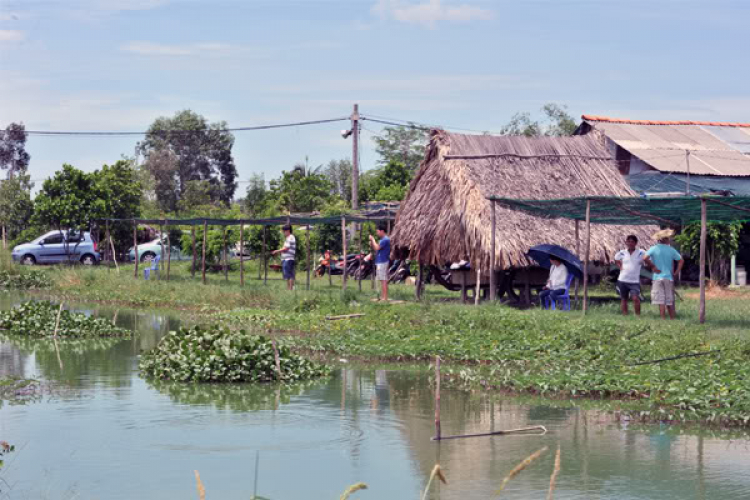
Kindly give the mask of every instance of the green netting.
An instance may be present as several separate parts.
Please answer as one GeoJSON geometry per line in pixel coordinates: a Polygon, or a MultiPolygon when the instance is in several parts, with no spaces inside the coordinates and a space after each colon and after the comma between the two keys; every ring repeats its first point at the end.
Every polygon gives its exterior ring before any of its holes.
{"type": "Polygon", "coordinates": [[[563,218],[586,221],[586,203],[590,200],[590,223],[607,224],[630,224],[637,225],[654,224],[670,226],[678,226],[701,221],[701,199],[707,200],[707,222],[750,222],[750,197],[728,197],[720,196],[682,197],[587,197],[543,200],[515,199],[491,196],[487,198],[509,209],[522,211],[542,218],[563,218]]]}
{"type": "MultiPolygon", "coordinates": [[[[206,224],[212,226],[233,226],[242,224],[248,225],[276,226],[285,224],[300,225],[331,224],[340,224],[342,220],[342,216],[332,216],[326,217],[318,216],[298,217],[300,216],[280,217],[261,219],[220,219],[206,218],[178,219],[116,219],[112,218],[106,219],[100,219],[99,222],[135,222],[139,224],[174,226],[190,226],[206,224]]],[[[346,222],[377,222],[394,221],[394,216],[385,216],[373,217],[357,215],[345,215],[346,222]]]]}

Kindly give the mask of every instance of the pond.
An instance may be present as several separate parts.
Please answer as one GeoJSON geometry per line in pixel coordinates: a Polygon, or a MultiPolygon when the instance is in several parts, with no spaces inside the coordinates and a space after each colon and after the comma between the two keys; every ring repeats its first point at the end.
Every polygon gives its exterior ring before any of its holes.
{"type": "MultiPolygon", "coordinates": [[[[449,483],[432,487],[430,498],[445,500],[492,498],[504,477],[522,460],[545,445],[550,450],[511,481],[500,497],[515,499],[546,498],[556,450],[560,445],[562,469],[556,481],[555,499],[733,499],[750,497],[750,440],[713,435],[710,431],[664,426],[630,426],[603,412],[527,398],[522,399],[444,389],[442,396],[442,434],[463,434],[544,424],[550,432],[543,436],[500,436],[434,442],[433,395],[426,366],[357,367],[346,364],[331,379],[285,388],[275,386],[154,384],[143,380],[137,373],[138,353],[153,347],[161,336],[179,325],[179,320],[166,314],[80,305],[74,309],[111,318],[138,333],[132,338],[63,347],[60,361],[45,342],[20,342],[9,338],[0,343],[0,374],[40,378],[60,389],[22,405],[3,402],[0,408],[0,438],[17,445],[0,472],[0,497],[72,499],[197,498],[194,471],[199,471],[208,499],[250,499],[254,494],[275,500],[304,498],[335,499],[351,484],[364,481],[370,489],[353,494],[352,499],[418,499],[434,465],[440,462],[449,483]]],[[[21,297],[0,293],[0,308],[8,308],[21,297]]]]}

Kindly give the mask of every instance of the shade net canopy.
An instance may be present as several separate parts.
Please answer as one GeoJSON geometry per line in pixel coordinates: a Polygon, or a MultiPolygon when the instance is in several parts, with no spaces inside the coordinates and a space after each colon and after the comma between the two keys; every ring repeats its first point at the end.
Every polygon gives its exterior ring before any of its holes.
{"type": "Polygon", "coordinates": [[[658,224],[664,226],[680,226],[701,221],[701,200],[705,199],[707,203],[707,221],[720,223],[743,222],[750,222],[750,196],[734,197],[719,196],[651,197],[588,197],[536,200],[489,196],[488,199],[512,210],[518,210],[542,218],[562,218],[585,221],[587,201],[590,201],[590,222],[598,224],[622,224],[643,225],[658,224]]]}

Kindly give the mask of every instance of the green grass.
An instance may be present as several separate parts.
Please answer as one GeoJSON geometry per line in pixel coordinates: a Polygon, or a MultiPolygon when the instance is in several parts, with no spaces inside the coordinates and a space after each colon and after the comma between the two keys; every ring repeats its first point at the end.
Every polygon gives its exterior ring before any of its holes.
{"type": "MultiPolygon", "coordinates": [[[[188,263],[173,264],[170,282],[134,280],[131,266],[122,268],[120,273],[101,267],[93,269],[50,269],[54,295],[68,299],[90,300],[142,307],[165,308],[187,311],[194,320],[285,336],[296,348],[336,358],[344,356],[373,360],[411,361],[430,360],[439,355],[446,360],[446,378],[458,385],[571,398],[602,398],[623,403],[621,408],[644,420],[699,421],[745,426],[750,420],[750,294],[739,292],[709,293],[706,325],[698,325],[696,289],[679,290],[684,300],[677,303],[678,320],[661,320],[655,307],[644,303],[642,317],[620,316],[618,301],[592,307],[586,318],[578,311],[519,310],[493,303],[476,307],[457,303],[458,294],[428,286],[423,302],[413,302],[413,287],[402,285],[391,287],[391,297],[406,303],[386,304],[371,301],[377,294],[367,281],[359,293],[356,280],[342,293],[338,277],[330,287],[327,278],[312,280],[312,290],[304,291],[304,273],[300,273],[298,291],[287,292],[278,273],[272,273],[267,286],[257,279],[257,268],[247,265],[245,288],[239,286],[239,272],[233,271],[225,283],[223,275],[209,274],[207,286],[190,277],[188,263]],[[701,353],[710,351],[709,355],[635,366],[639,363],[687,353],[701,353]],[[365,316],[337,321],[328,320],[326,316],[359,313],[365,316]]],[[[604,284],[593,291],[600,296],[615,295],[604,284]]]]}

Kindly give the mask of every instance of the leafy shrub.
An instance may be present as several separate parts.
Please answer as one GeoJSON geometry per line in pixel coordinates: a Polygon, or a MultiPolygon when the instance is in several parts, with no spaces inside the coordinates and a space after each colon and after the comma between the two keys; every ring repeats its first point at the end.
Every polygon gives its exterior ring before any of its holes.
{"type": "MultiPolygon", "coordinates": [[[[0,312],[0,329],[12,334],[42,337],[53,335],[59,310],[58,305],[48,301],[29,301],[10,310],[0,312]]],[[[129,331],[115,326],[111,321],[101,318],[96,318],[79,313],[61,310],[58,332],[59,337],[73,337],[96,336],[104,337],[117,336],[129,336],[129,331]]]]}
{"type": "MultiPolygon", "coordinates": [[[[140,362],[140,371],[147,376],[173,381],[218,382],[262,382],[278,380],[274,352],[271,339],[264,336],[249,334],[243,330],[231,332],[227,327],[211,326],[196,326],[189,329],[184,328],[171,332],[161,340],[155,349],[143,355],[140,362]]],[[[285,381],[297,381],[329,374],[329,368],[294,354],[287,345],[281,344],[278,348],[280,361],[281,379],[285,381]]]]}

